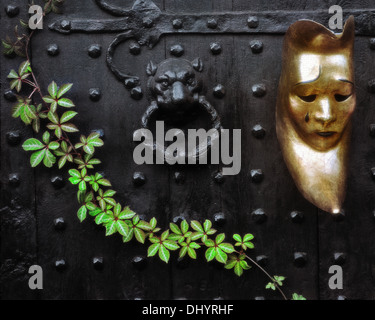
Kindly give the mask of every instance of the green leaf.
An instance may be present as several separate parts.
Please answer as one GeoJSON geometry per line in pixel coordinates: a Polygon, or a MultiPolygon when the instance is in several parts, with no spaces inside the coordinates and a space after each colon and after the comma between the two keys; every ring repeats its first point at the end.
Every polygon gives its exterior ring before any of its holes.
{"type": "Polygon", "coordinates": [[[182,258],[186,255],[188,248],[189,247],[186,246],[182,247],[179,253],[179,258],[182,258]]]}
{"type": "Polygon", "coordinates": [[[246,234],[243,239],[243,242],[247,242],[252,240],[253,238],[254,240],[254,236],[251,234],[246,234]]]}
{"type": "Polygon", "coordinates": [[[86,185],[85,181],[81,181],[79,184],[79,190],[83,190],[82,191],[86,190],[86,185]]]}
{"type": "Polygon", "coordinates": [[[77,132],[79,131],[77,127],[73,124],[69,123],[65,124],[63,124],[61,125],[61,129],[66,132],[73,133],[73,132],[77,132]]]}
{"type": "Polygon", "coordinates": [[[242,244],[242,239],[240,235],[238,234],[234,234],[233,237],[233,239],[237,241],[237,242],[241,242],[242,244]]]}
{"type": "Polygon", "coordinates": [[[228,243],[221,243],[220,245],[219,243],[219,248],[226,253],[230,253],[229,254],[234,252],[234,248],[232,244],[228,243]]]}
{"type": "Polygon", "coordinates": [[[141,221],[143,220],[139,221],[139,223],[137,223],[137,228],[139,228],[145,231],[151,231],[152,229],[149,223],[145,221],[141,221]]]}
{"type": "Polygon", "coordinates": [[[210,228],[211,230],[212,224],[213,223],[209,220],[205,220],[203,227],[204,227],[204,231],[207,232],[210,228]]]}
{"type": "Polygon", "coordinates": [[[172,223],[170,223],[170,230],[174,233],[180,235],[182,234],[180,229],[176,224],[172,223]]]}
{"type": "Polygon", "coordinates": [[[75,169],[70,169],[69,171],[69,175],[70,175],[77,178],[81,178],[81,175],[79,171],[75,169]]]}
{"type": "Polygon", "coordinates": [[[43,98],[43,102],[44,101],[49,104],[51,104],[56,101],[50,96],[44,96],[43,98]]]}
{"type": "Polygon", "coordinates": [[[64,123],[70,120],[75,117],[78,113],[74,111],[68,111],[66,112],[61,116],[60,123],[64,123]]]}
{"type": "Polygon", "coordinates": [[[207,262],[211,261],[215,258],[216,254],[216,252],[215,248],[211,247],[212,248],[207,249],[207,252],[206,250],[205,256],[207,260],[207,262]]]}
{"type": "Polygon", "coordinates": [[[57,96],[58,99],[70,90],[73,85],[74,84],[67,83],[69,84],[66,84],[62,85],[58,91],[57,96]]]}
{"type": "Polygon", "coordinates": [[[228,260],[224,267],[224,268],[229,270],[230,269],[234,268],[235,266],[238,262],[236,259],[230,259],[232,260],[228,260]]]}
{"type": "Polygon", "coordinates": [[[217,235],[215,240],[216,244],[219,244],[223,242],[225,238],[225,234],[224,233],[220,233],[222,234],[217,235]]]}
{"type": "Polygon", "coordinates": [[[39,150],[45,147],[45,145],[41,142],[38,140],[34,138],[32,138],[27,140],[26,140],[22,146],[25,151],[30,151],[39,150]]]}
{"type": "Polygon", "coordinates": [[[106,229],[106,236],[109,236],[115,233],[116,233],[117,229],[116,231],[116,222],[114,221],[112,221],[110,222],[105,225],[106,229]]]}
{"type": "Polygon", "coordinates": [[[192,259],[196,259],[197,257],[196,253],[194,249],[190,247],[187,248],[188,254],[192,259]]]}
{"type": "Polygon", "coordinates": [[[18,72],[20,76],[24,75],[27,71],[30,64],[29,61],[25,61],[20,65],[19,70],[19,72],[18,72]]]}
{"type": "Polygon", "coordinates": [[[18,73],[13,69],[12,69],[8,75],[7,78],[12,79],[18,79],[19,77],[18,73]]]}
{"type": "Polygon", "coordinates": [[[220,248],[216,248],[216,255],[215,257],[218,262],[225,264],[227,260],[227,254],[223,252],[220,248]]]}
{"type": "Polygon", "coordinates": [[[137,239],[137,241],[143,244],[144,244],[146,236],[144,232],[141,230],[137,228],[132,229],[134,230],[134,234],[136,239],[137,239]]]}
{"type": "Polygon", "coordinates": [[[292,300],[306,300],[306,298],[301,295],[296,294],[298,293],[293,293],[292,298],[292,300]]]}
{"type": "Polygon", "coordinates": [[[159,251],[159,256],[161,260],[167,263],[168,263],[170,257],[170,253],[169,252],[164,246],[160,246],[159,251]]]}
{"type": "Polygon", "coordinates": [[[151,257],[155,255],[158,251],[160,247],[160,243],[154,243],[156,244],[152,244],[148,249],[148,257],[151,257]]]}
{"type": "Polygon", "coordinates": [[[189,225],[186,220],[183,220],[181,223],[181,230],[183,234],[187,233],[189,228],[189,225]]]}
{"type": "Polygon", "coordinates": [[[52,141],[48,146],[49,149],[51,150],[55,150],[59,148],[60,146],[60,144],[58,142],[54,141],[52,141]]]}
{"type": "Polygon", "coordinates": [[[59,124],[59,118],[56,112],[53,112],[49,111],[48,114],[48,119],[54,124],[59,124]]]}
{"type": "Polygon", "coordinates": [[[48,87],[48,91],[50,95],[52,98],[56,98],[57,96],[57,92],[58,88],[56,83],[53,81],[48,87]]]}
{"type": "Polygon", "coordinates": [[[243,273],[243,270],[240,264],[238,263],[237,262],[234,268],[234,273],[238,276],[240,277],[243,273]]]}
{"type": "Polygon", "coordinates": [[[191,222],[191,227],[195,230],[203,233],[204,231],[201,224],[199,224],[201,223],[195,220],[194,220],[192,221],[191,222]]]}
{"type": "Polygon", "coordinates": [[[134,235],[134,230],[132,229],[130,229],[126,237],[123,237],[123,242],[126,243],[132,240],[132,239],[134,235]]]}
{"type": "Polygon", "coordinates": [[[58,100],[58,105],[62,106],[63,107],[70,108],[75,106],[73,102],[69,99],[65,98],[60,98],[62,99],[58,100]]]}
{"type": "Polygon", "coordinates": [[[105,192],[103,196],[106,197],[113,197],[116,193],[116,191],[112,190],[109,190],[105,191],[105,192]]]}
{"type": "Polygon", "coordinates": [[[130,207],[125,207],[123,211],[119,214],[119,219],[124,220],[131,219],[137,214],[128,208],[130,207]]]}
{"type": "Polygon", "coordinates": [[[97,181],[98,183],[99,184],[105,186],[110,187],[112,186],[109,180],[105,179],[101,179],[97,181]]]}
{"type": "Polygon", "coordinates": [[[32,154],[30,159],[30,163],[32,167],[35,167],[40,164],[44,157],[46,152],[46,149],[44,149],[39,151],[38,151],[32,154]]]}
{"type": "Polygon", "coordinates": [[[45,156],[43,160],[43,163],[46,167],[51,168],[56,161],[56,157],[48,150],[46,150],[46,152],[45,156]]]}
{"type": "Polygon", "coordinates": [[[163,232],[161,236],[161,240],[163,241],[167,239],[169,235],[169,231],[168,230],[164,232],[163,232]]]}
{"type": "Polygon", "coordinates": [[[173,251],[178,249],[181,247],[178,244],[173,241],[169,240],[165,240],[164,242],[163,240],[163,244],[168,250],[172,250],[173,251]]]}
{"type": "Polygon", "coordinates": [[[116,222],[116,228],[119,233],[124,236],[126,236],[127,235],[129,231],[129,227],[128,226],[124,221],[119,220],[117,221],[116,222]]]}
{"type": "Polygon", "coordinates": [[[80,221],[83,222],[85,219],[87,215],[87,210],[86,206],[83,206],[78,210],[77,215],[80,221]]]}

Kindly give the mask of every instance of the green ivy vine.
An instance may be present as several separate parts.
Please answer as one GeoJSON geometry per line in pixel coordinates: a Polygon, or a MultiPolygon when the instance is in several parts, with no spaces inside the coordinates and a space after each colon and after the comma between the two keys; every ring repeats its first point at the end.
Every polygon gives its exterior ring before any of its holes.
{"type": "MultiPolygon", "coordinates": [[[[96,149],[105,145],[99,133],[92,133],[87,136],[81,135],[79,140],[74,144],[69,134],[79,132],[78,128],[71,122],[79,113],[69,110],[75,107],[74,101],[67,97],[73,84],[63,84],[59,86],[55,81],[51,82],[47,89],[48,94],[44,95],[31,66],[29,55],[29,43],[35,31],[27,32],[27,24],[21,20],[20,24],[24,31],[20,32],[19,26],[15,27],[15,40],[8,36],[2,42],[4,49],[4,54],[26,57],[25,61],[15,70],[9,71],[10,88],[16,91],[17,101],[12,108],[12,118],[20,118],[25,125],[30,125],[39,138],[29,138],[22,144],[23,150],[31,152],[30,164],[33,168],[41,164],[49,168],[57,164],[59,169],[63,169],[69,163],[77,167],[68,171],[70,176],[69,181],[78,187],[77,198],[80,206],[77,212],[78,219],[82,222],[89,216],[93,218],[96,224],[104,226],[106,237],[117,233],[121,234],[124,244],[133,240],[148,245],[147,253],[148,257],[157,256],[167,264],[170,259],[171,251],[178,251],[179,259],[186,258],[197,259],[197,250],[204,250],[207,262],[215,260],[223,264],[225,269],[232,270],[238,276],[242,276],[245,271],[250,269],[252,265],[257,267],[268,277],[269,281],[264,288],[271,290],[278,290],[284,299],[288,300],[281,288],[285,282],[285,277],[276,275],[272,276],[247,254],[248,250],[254,249],[253,235],[249,233],[244,235],[235,234],[230,238],[223,233],[219,233],[212,226],[212,222],[208,219],[203,222],[183,220],[179,225],[170,222],[168,230],[164,230],[159,226],[155,217],[148,221],[143,220],[132,210],[127,206],[123,206],[115,200],[116,191],[112,189],[112,183],[95,170],[95,166],[102,162],[94,157],[96,149]],[[28,95],[22,95],[25,86],[32,92],[28,95]]],[[[44,16],[51,12],[59,13],[64,0],[45,0],[44,16]]],[[[305,300],[304,296],[294,293],[291,300],[305,300]]]]}

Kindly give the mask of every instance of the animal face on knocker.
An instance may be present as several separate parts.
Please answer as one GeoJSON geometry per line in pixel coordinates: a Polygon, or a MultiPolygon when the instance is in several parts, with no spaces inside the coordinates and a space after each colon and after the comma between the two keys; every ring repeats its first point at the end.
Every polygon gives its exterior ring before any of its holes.
{"type": "Polygon", "coordinates": [[[161,111],[176,115],[185,115],[193,110],[199,100],[199,94],[202,89],[202,82],[200,78],[199,72],[202,71],[202,65],[198,59],[192,62],[182,59],[168,59],[156,66],[151,61],[147,69],[150,76],[148,84],[151,93],[161,111]]]}

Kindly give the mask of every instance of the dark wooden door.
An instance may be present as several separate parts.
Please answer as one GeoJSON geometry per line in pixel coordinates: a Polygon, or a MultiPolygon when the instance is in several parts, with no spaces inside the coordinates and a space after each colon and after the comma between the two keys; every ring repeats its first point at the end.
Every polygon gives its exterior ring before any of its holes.
{"type": "MultiPolygon", "coordinates": [[[[101,9],[93,0],[67,1],[62,16],[50,14],[44,23],[44,29],[36,34],[32,41],[32,64],[44,89],[53,80],[59,83],[74,83],[71,94],[79,113],[76,123],[84,134],[99,129],[106,144],[96,155],[103,161],[100,169],[112,182],[120,202],[128,205],[147,220],[154,216],[166,228],[171,221],[212,219],[217,229],[228,234],[249,232],[255,235],[255,248],[250,254],[273,275],[286,275],[285,290],[288,296],[297,291],[308,299],[375,299],[375,183],[370,171],[375,165],[374,129],[375,117],[375,96],[371,80],[375,78],[375,47],[371,37],[375,37],[374,1],[283,0],[275,1],[251,0],[153,0],[161,11],[188,21],[194,15],[211,21],[208,28],[188,31],[181,27],[154,24],[147,27],[164,33],[151,49],[129,40],[118,45],[114,54],[114,62],[120,71],[140,77],[141,98],[137,90],[128,90],[114,75],[106,65],[106,51],[119,31],[101,30],[73,32],[77,25],[67,21],[90,20],[89,27],[105,19],[120,19],[101,9]],[[275,110],[278,79],[280,75],[282,39],[288,26],[299,19],[309,18],[327,25],[329,7],[334,4],[342,5],[345,19],[352,13],[356,15],[357,31],[355,51],[357,106],[354,118],[349,184],[344,216],[336,220],[328,213],[320,211],[301,196],[284,164],[275,131],[275,110]],[[146,67],[150,60],[156,63],[177,55],[190,61],[199,57],[205,66],[202,74],[206,97],[220,114],[224,129],[242,129],[242,169],[239,175],[220,178],[220,165],[136,165],[133,160],[133,132],[141,127],[141,118],[148,105],[146,67]],[[328,285],[330,265],[341,264],[344,274],[344,290],[331,290],[328,285]],[[220,23],[232,19],[237,13],[250,18],[243,28],[225,30],[220,23]],[[66,34],[49,29],[48,24],[65,19],[66,34]],[[134,185],[134,172],[142,172],[146,179],[142,186],[134,185]],[[226,89],[223,97],[214,94],[215,87],[220,84],[226,89]],[[99,57],[91,53],[93,44],[102,49],[99,57]],[[100,92],[100,99],[92,98],[92,88],[100,92]]],[[[146,247],[136,243],[124,244],[119,236],[105,238],[103,230],[88,219],[81,224],[76,216],[75,188],[68,183],[66,171],[30,168],[28,156],[21,148],[22,142],[32,135],[32,131],[10,117],[12,103],[6,78],[10,69],[16,68],[21,59],[1,57],[1,270],[1,299],[78,299],[252,299],[256,298],[279,299],[278,293],[264,290],[268,279],[255,267],[239,278],[216,263],[206,263],[202,254],[197,261],[178,261],[175,254],[168,265],[156,259],[147,259],[146,247]],[[33,291],[28,288],[28,268],[35,263],[43,267],[44,274],[44,290],[33,291]],[[95,258],[103,259],[103,268],[98,270],[93,262],[95,258]],[[56,270],[56,260],[66,262],[65,270],[56,270]]],[[[27,17],[27,1],[13,0],[8,2],[21,8],[17,17],[11,17],[1,8],[1,39],[12,29],[18,19],[27,17]]],[[[107,0],[108,4],[130,9],[134,1],[107,0]]]]}

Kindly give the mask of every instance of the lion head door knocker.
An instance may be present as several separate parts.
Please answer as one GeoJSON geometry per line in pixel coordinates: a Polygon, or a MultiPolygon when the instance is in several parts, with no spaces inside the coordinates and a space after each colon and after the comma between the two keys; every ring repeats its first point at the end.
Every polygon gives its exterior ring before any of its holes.
{"type": "Polygon", "coordinates": [[[346,23],[343,32],[339,34],[335,34],[323,26],[315,22],[307,20],[302,20],[291,25],[286,34],[283,49],[282,73],[279,84],[276,115],[276,124],[277,134],[284,158],[288,168],[298,188],[305,198],[319,208],[330,213],[340,213],[345,197],[350,136],[351,132],[351,116],[354,111],[356,104],[353,63],[354,25],[354,17],[351,16],[346,23]]]}
{"type": "MultiPolygon", "coordinates": [[[[202,61],[198,58],[191,62],[187,60],[183,59],[170,58],[163,61],[157,65],[152,62],[147,65],[148,85],[149,95],[151,103],[145,112],[142,118],[142,124],[143,128],[149,129],[152,123],[151,119],[155,119],[158,117],[171,124],[176,124],[189,123],[194,117],[199,109],[209,117],[212,129],[216,129],[209,142],[205,141],[192,149],[182,153],[180,156],[186,159],[193,158],[197,158],[207,153],[214,140],[217,141],[219,138],[221,127],[220,117],[214,107],[206,100],[205,96],[201,94],[202,88],[202,81],[200,75],[203,69],[202,61]]],[[[155,150],[161,152],[155,154],[162,154],[169,164],[171,159],[176,158],[175,150],[171,152],[156,142],[152,147],[155,150]],[[162,151],[157,149],[163,148],[162,151]]]]}

